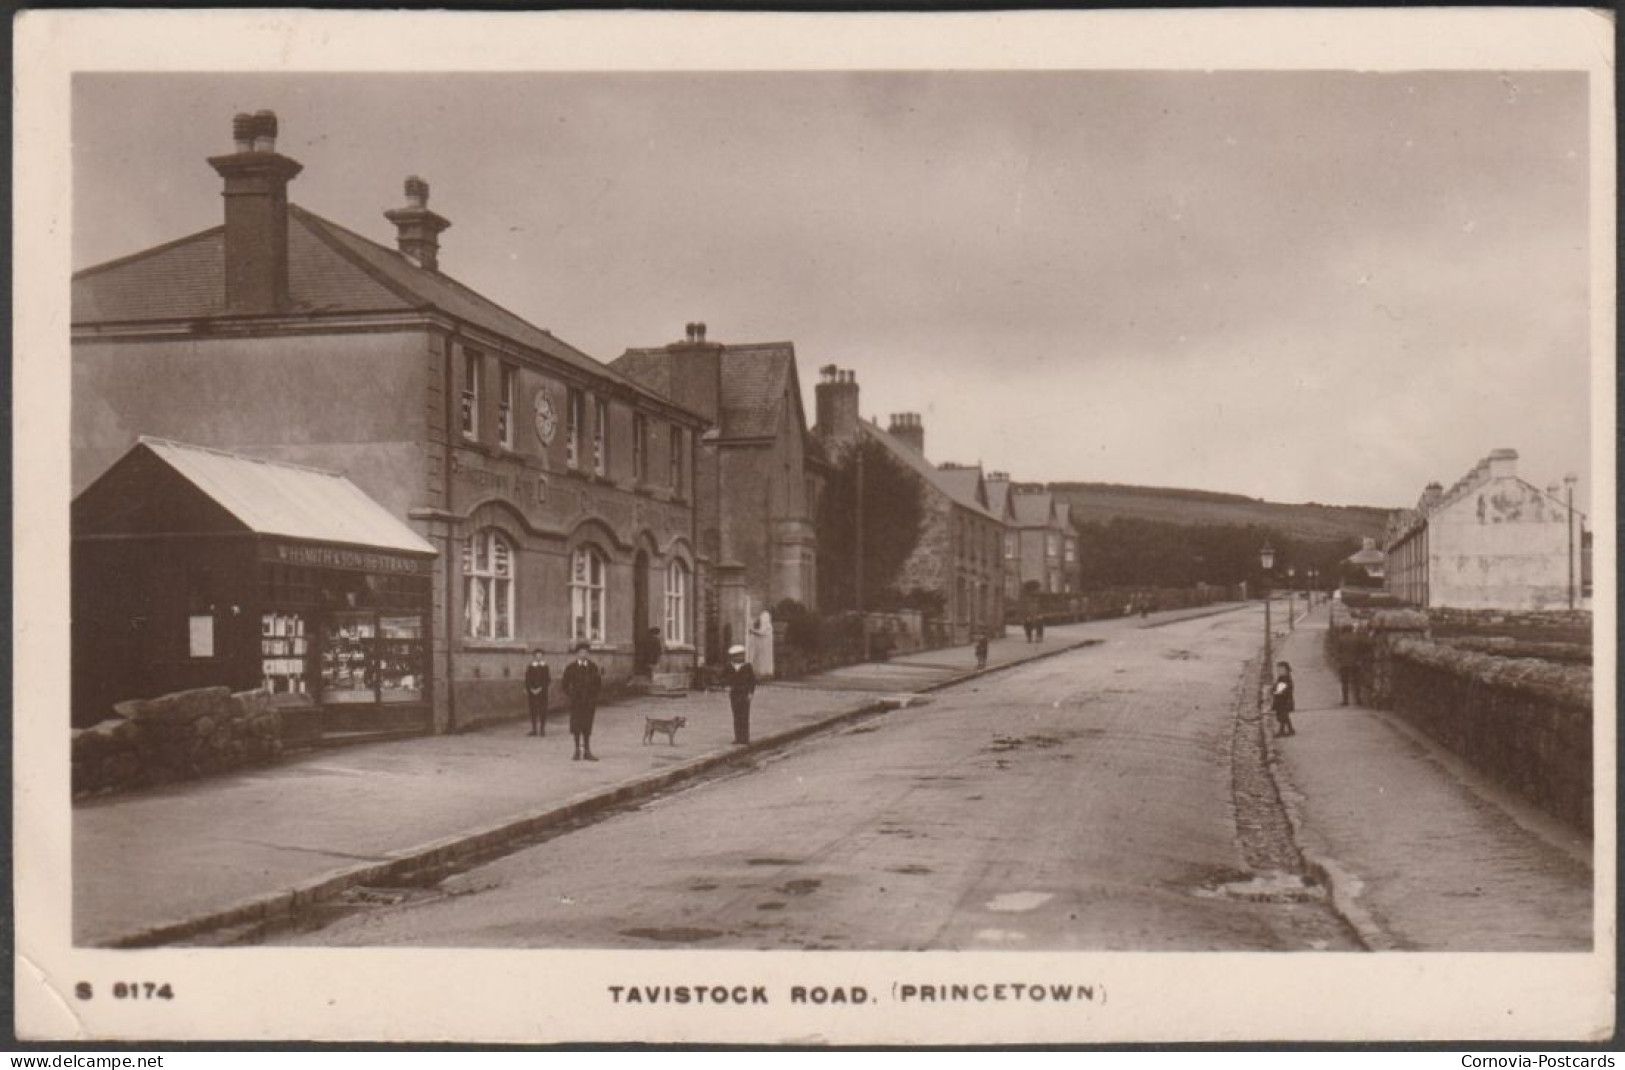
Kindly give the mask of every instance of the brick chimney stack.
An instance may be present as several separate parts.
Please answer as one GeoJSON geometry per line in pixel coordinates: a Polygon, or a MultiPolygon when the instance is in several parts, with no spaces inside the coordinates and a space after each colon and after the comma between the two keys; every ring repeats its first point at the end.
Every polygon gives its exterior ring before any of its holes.
{"type": "Polygon", "coordinates": [[[397,227],[397,248],[406,256],[425,270],[438,272],[439,234],[450,226],[450,222],[427,207],[430,189],[428,183],[414,174],[405,180],[404,187],[407,203],[405,207],[386,211],[384,216],[397,227]]]}
{"type": "Polygon", "coordinates": [[[901,441],[919,454],[924,455],[924,431],[920,416],[916,413],[891,414],[888,430],[890,434],[901,441]]]}
{"type": "Polygon", "coordinates": [[[670,391],[672,400],[692,411],[700,413],[715,426],[720,420],[721,365],[724,346],[706,341],[706,325],[702,322],[690,322],[685,325],[685,339],[668,344],[665,348],[670,360],[670,391]]]}
{"type": "Polygon", "coordinates": [[[301,163],[276,153],[277,119],[275,113],[264,109],[254,114],[240,113],[233,120],[234,153],[207,159],[224,181],[225,217],[225,299],[228,312],[265,315],[287,309],[289,302],[288,261],[287,184],[302,171],[301,163]]]}
{"type": "Polygon", "coordinates": [[[853,371],[839,369],[834,363],[820,367],[820,381],[816,387],[816,433],[827,441],[839,443],[854,439],[859,433],[859,389],[853,371]]]}

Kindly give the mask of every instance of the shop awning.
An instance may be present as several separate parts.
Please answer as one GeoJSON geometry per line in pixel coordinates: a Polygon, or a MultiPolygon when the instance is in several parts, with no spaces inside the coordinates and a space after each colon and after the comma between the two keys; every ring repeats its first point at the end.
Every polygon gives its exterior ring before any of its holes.
{"type": "Polygon", "coordinates": [[[248,528],[259,534],[433,555],[434,547],[340,473],[225,452],[151,437],[142,437],[139,442],[248,528]]]}

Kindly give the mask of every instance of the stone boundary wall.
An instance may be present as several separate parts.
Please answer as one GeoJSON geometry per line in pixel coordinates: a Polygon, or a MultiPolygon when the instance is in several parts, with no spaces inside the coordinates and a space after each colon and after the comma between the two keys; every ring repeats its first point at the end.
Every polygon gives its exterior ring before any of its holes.
{"type": "Polygon", "coordinates": [[[281,718],[264,691],[232,693],[226,687],[211,687],[173,693],[151,699],[122,702],[113,707],[117,717],[71,733],[71,778],[73,797],[79,798],[206,776],[277,760],[283,751],[281,718]]]}
{"type": "Polygon", "coordinates": [[[1374,667],[1383,683],[1377,698],[1481,771],[1557,817],[1591,834],[1592,830],[1593,779],[1592,774],[1593,683],[1591,667],[1525,658],[1507,658],[1458,649],[1404,634],[1391,634],[1378,644],[1374,667]]]}
{"type": "Polygon", "coordinates": [[[1470,610],[1437,607],[1426,610],[1431,632],[1434,637],[1494,637],[1534,642],[1591,645],[1592,613],[1588,610],[1527,611],[1523,610],[1470,610]]]}

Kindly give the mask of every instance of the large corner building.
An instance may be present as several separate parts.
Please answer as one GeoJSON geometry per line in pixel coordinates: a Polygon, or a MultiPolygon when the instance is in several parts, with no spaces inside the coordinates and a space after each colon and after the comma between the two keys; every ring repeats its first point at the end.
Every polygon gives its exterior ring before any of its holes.
{"type": "MultiPolygon", "coordinates": [[[[255,687],[263,679],[297,677],[282,701],[343,711],[346,725],[364,724],[369,700],[387,723],[451,729],[518,712],[522,674],[531,648],[540,646],[558,667],[572,643],[589,642],[612,680],[630,675],[650,627],[664,632],[663,668],[679,671],[693,662],[697,633],[694,449],[707,419],[475,293],[442,270],[440,236],[451,223],[430,208],[428,184],[408,178],[404,203],[385,213],[395,241],[384,245],[288,202],[288,189],[302,165],[276,151],[276,118],[266,112],[236,117],[234,151],[207,160],[223,180],[223,225],[77,273],[72,284],[72,433],[74,493],[91,485],[145,436],[340,473],[434,551],[420,566],[429,579],[416,664],[388,670],[413,685],[343,694],[349,659],[373,657],[372,680],[383,671],[383,636],[358,634],[355,612],[383,596],[377,582],[325,583],[318,569],[341,568],[356,548],[308,536],[257,583],[303,593],[304,601],[251,622],[267,639],[296,638],[250,669],[228,666],[205,645],[182,641],[197,614],[243,612],[228,555],[207,562],[174,555],[167,582],[185,587],[189,598],[141,606],[88,603],[86,612],[121,615],[118,621],[74,622],[76,644],[93,629],[150,630],[156,649],[183,651],[187,678],[255,687]]],[[[95,720],[100,710],[75,710],[76,720],[95,720]]],[[[119,538],[103,521],[96,538],[119,538]]]]}

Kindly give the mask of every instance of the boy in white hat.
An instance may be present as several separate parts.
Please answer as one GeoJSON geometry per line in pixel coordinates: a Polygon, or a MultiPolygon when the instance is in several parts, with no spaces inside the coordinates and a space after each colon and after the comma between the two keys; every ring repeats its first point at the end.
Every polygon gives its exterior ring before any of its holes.
{"type": "Polygon", "coordinates": [[[733,716],[734,740],[735,745],[749,744],[750,739],[750,705],[756,686],[756,677],[753,669],[745,660],[745,647],[736,644],[729,649],[730,661],[725,674],[728,685],[733,716]]]}

